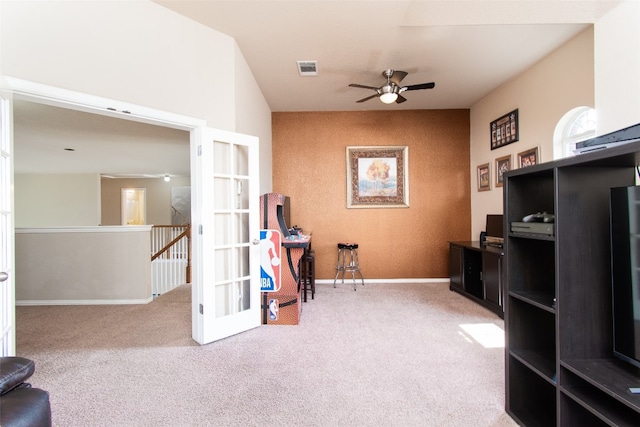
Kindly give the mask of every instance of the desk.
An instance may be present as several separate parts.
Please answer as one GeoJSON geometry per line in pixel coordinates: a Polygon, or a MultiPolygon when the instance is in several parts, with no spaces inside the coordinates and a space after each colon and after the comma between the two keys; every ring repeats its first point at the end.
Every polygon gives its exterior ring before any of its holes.
{"type": "Polygon", "coordinates": [[[504,291],[502,275],[502,269],[503,249],[482,244],[477,241],[465,241],[461,242],[450,242],[450,290],[455,291],[485,307],[500,316],[504,317],[503,297],[504,291]]]}

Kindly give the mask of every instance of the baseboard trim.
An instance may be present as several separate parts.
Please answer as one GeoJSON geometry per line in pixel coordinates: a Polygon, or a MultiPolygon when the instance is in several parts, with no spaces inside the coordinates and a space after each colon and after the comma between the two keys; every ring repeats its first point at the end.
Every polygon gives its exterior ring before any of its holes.
{"type": "MultiPolygon", "coordinates": [[[[120,299],[98,300],[16,300],[15,306],[33,306],[56,305],[119,305],[148,304],[153,300],[153,296],[147,299],[120,299]]],[[[364,283],[390,284],[405,283],[429,284],[436,283],[449,284],[449,278],[407,278],[385,279],[371,279],[365,278],[364,283]]],[[[334,279],[316,279],[316,284],[334,284],[334,279]]],[[[351,279],[345,278],[345,283],[351,279]]],[[[359,279],[355,280],[360,283],[359,279]]]]}
{"type": "Polygon", "coordinates": [[[149,303],[154,299],[151,297],[147,299],[120,299],[98,300],[16,300],[15,305],[18,306],[33,306],[56,305],[122,305],[145,304],[149,303]]]}
{"type": "MultiPolygon", "coordinates": [[[[374,279],[364,278],[365,285],[367,283],[380,283],[384,284],[407,283],[420,283],[424,284],[431,283],[444,283],[449,284],[450,280],[447,276],[447,278],[408,278],[386,279],[374,279]]],[[[331,279],[315,279],[316,284],[333,284],[335,280],[331,279]]],[[[353,280],[350,278],[345,278],[345,282],[353,280]]],[[[360,279],[356,277],[356,282],[360,283],[360,279]]],[[[340,283],[342,280],[340,278],[340,283]]]]}

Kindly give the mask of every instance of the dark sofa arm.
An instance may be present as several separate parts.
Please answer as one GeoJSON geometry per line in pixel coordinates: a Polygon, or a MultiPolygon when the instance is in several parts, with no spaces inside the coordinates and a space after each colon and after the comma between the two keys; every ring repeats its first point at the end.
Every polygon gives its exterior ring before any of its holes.
{"type": "Polygon", "coordinates": [[[0,397],[0,424],[3,427],[51,427],[51,412],[49,399],[49,395],[46,391],[35,388],[18,388],[0,397]]]}
{"type": "Polygon", "coordinates": [[[35,363],[28,359],[20,357],[0,357],[0,395],[3,395],[26,381],[31,377],[35,370],[35,363]]]}
{"type": "Polygon", "coordinates": [[[33,388],[25,381],[30,378],[35,370],[35,363],[29,359],[18,357],[0,357],[0,426],[5,427],[51,427],[51,412],[49,394],[44,390],[33,388]]]}

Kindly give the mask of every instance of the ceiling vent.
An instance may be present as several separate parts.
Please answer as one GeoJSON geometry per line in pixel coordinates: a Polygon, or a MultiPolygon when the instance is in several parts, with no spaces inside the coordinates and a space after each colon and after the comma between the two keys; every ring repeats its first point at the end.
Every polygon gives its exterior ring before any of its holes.
{"type": "Polygon", "coordinates": [[[318,75],[317,68],[317,61],[297,61],[298,70],[301,77],[302,76],[316,76],[318,75]]]}

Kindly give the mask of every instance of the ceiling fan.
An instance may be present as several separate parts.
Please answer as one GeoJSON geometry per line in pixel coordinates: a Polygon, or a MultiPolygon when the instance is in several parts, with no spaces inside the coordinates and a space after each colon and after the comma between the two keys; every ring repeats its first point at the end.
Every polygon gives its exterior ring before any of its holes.
{"type": "Polygon", "coordinates": [[[381,73],[387,80],[386,84],[380,87],[376,87],[358,84],[349,84],[350,87],[354,87],[375,90],[376,94],[364,98],[357,101],[359,103],[364,102],[375,97],[379,97],[382,102],[386,104],[390,104],[394,102],[399,103],[405,102],[406,98],[401,95],[402,92],[414,90],[431,89],[435,87],[435,82],[404,86],[400,86],[400,82],[406,77],[408,73],[404,71],[399,71],[388,69],[381,73]]]}

